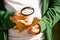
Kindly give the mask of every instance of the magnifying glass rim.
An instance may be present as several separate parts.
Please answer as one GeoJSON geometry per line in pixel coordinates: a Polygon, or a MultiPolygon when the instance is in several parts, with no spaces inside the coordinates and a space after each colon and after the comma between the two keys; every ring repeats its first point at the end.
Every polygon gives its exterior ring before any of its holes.
{"type": "Polygon", "coordinates": [[[25,7],[21,10],[21,14],[25,16],[32,15],[34,12],[34,8],[30,7],[25,7]],[[29,9],[29,8],[33,10],[33,12],[29,14],[23,14],[23,12],[22,14],[23,10],[28,9],[29,9]]]}

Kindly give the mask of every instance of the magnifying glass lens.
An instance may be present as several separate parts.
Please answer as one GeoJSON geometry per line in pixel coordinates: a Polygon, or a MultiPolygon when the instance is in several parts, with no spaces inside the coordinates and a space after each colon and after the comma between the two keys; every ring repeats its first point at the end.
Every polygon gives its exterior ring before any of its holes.
{"type": "Polygon", "coordinates": [[[22,12],[22,14],[27,16],[33,14],[34,13],[34,9],[30,7],[27,7],[23,8],[21,12],[22,12]]]}
{"type": "Polygon", "coordinates": [[[28,15],[32,13],[34,11],[31,9],[26,9],[22,11],[23,14],[28,15]]]}

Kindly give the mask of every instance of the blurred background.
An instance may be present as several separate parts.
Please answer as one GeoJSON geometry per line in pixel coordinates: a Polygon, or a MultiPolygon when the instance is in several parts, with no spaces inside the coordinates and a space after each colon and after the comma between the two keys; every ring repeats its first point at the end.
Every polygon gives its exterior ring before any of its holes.
{"type": "Polygon", "coordinates": [[[58,24],[56,24],[53,29],[52,31],[53,39],[54,40],[60,40],[60,24],[60,20],[59,19],[58,24]],[[58,25],[59,25],[58,27],[57,25],[58,25]]]}

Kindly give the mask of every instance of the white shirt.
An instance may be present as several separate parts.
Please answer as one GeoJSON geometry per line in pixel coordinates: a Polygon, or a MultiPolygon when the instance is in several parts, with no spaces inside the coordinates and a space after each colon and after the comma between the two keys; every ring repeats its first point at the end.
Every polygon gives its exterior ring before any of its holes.
{"type": "MultiPolygon", "coordinates": [[[[22,8],[26,7],[30,7],[34,8],[35,11],[34,14],[30,15],[29,22],[27,23],[31,24],[33,20],[34,17],[38,17],[40,20],[42,18],[41,11],[42,4],[41,0],[5,0],[5,6],[7,10],[12,11],[10,10],[14,11],[13,10],[17,11],[21,11],[22,8]],[[40,4],[40,2],[41,2],[41,3],[40,4]]],[[[15,30],[11,29],[9,31],[9,40],[29,40],[27,39],[32,40],[42,40],[44,38],[42,37],[44,33],[41,33],[37,35],[31,35],[27,33],[27,30],[23,31],[25,32],[19,33],[19,30],[15,30]]]]}

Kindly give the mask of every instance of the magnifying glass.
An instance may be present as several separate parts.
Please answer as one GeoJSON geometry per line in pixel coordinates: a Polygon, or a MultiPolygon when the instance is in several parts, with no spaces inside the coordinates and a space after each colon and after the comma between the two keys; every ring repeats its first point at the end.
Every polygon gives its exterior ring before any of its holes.
{"type": "Polygon", "coordinates": [[[30,7],[25,7],[21,10],[21,14],[25,16],[28,16],[33,14],[34,12],[34,8],[30,7]]]}

